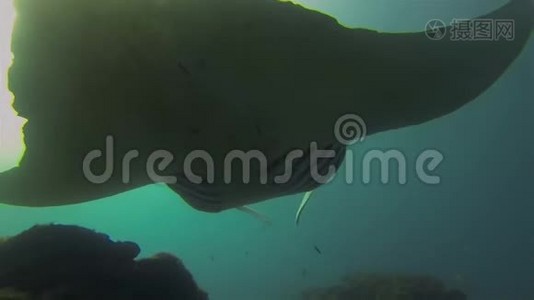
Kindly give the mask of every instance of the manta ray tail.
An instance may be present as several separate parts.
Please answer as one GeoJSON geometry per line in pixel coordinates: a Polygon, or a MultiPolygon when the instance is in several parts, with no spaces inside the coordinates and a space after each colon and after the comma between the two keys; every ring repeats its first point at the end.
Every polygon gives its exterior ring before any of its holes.
{"type": "Polygon", "coordinates": [[[272,222],[269,217],[247,206],[237,207],[236,209],[249,215],[255,218],[261,222],[266,225],[272,225],[272,222]]]}

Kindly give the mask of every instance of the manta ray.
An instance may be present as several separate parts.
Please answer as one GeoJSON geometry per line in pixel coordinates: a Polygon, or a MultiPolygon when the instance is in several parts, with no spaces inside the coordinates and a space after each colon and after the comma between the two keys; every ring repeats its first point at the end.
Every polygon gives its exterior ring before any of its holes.
{"type": "Polygon", "coordinates": [[[514,37],[489,41],[454,41],[449,38],[430,38],[427,31],[408,33],[385,33],[372,30],[347,28],[328,15],[292,3],[272,0],[128,0],[15,0],[17,18],[12,39],[13,64],[9,71],[9,87],[15,96],[14,107],[20,116],[28,120],[24,127],[26,150],[19,166],[0,174],[0,202],[9,205],[36,207],[60,206],[101,199],[154,183],[155,176],[197,210],[216,212],[248,205],[273,198],[307,192],[305,202],[310,198],[310,192],[325,183],[311,176],[312,172],[326,176],[343,162],[347,145],[335,137],[334,126],[341,116],[353,113],[365,120],[367,135],[424,123],[455,111],[488,89],[520,54],[532,32],[533,4],[531,0],[514,0],[480,19],[514,20],[514,37]],[[283,182],[275,180],[288,168],[287,159],[294,150],[303,150],[292,162],[292,174],[283,182]],[[229,153],[248,155],[249,160],[226,165],[229,153]],[[327,150],[334,154],[311,163],[316,149],[327,150]],[[253,175],[268,170],[266,178],[253,175]],[[231,181],[224,176],[232,172],[231,181]],[[252,154],[263,154],[263,160],[252,154]]]}

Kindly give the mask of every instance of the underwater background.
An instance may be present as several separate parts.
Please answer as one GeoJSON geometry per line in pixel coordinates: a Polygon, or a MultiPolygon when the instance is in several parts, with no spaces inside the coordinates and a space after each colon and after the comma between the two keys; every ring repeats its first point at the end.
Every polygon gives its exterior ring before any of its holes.
{"type": "MultiPolygon", "coordinates": [[[[408,167],[424,149],[438,149],[445,159],[435,172],[442,178],[439,185],[425,185],[416,178],[414,169],[409,168],[408,184],[381,184],[377,178],[366,186],[359,179],[348,185],[342,177],[317,190],[305,211],[298,227],[293,222],[302,194],[265,202],[252,206],[273,219],[270,227],[239,211],[208,214],[194,210],[165,187],[154,185],[102,200],[66,207],[39,209],[22,208],[0,205],[0,236],[14,235],[36,224],[50,223],[75,224],[109,234],[113,239],[135,241],[142,249],[142,257],[164,251],[173,253],[182,259],[201,287],[215,300],[278,299],[299,299],[302,290],[338,283],[343,276],[356,272],[391,272],[433,275],[468,294],[470,299],[534,299],[534,117],[534,42],[532,38],[524,51],[507,72],[488,90],[476,100],[454,113],[422,125],[374,135],[350,148],[357,155],[371,149],[400,149],[408,159],[408,167]]],[[[497,8],[506,2],[493,0],[413,0],[409,1],[379,0],[303,0],[297,2],[330,15],[348,27],[362,27],[392,32],[423,31],[427,20],[476,17],[497,8]]]]}

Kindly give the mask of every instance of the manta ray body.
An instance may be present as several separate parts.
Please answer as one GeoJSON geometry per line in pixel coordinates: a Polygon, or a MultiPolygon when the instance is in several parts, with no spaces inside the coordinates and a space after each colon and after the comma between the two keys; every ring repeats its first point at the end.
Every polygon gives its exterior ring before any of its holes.
{"type": "Polygon", "coordinates": [[[336,138],[334,126],[340,117],[349,113],[356,114],[366,121],[367,135],[426,122],[453,112],[489,88],[518,56],[532,33],[533,6],[531,1],[513,1],[481,18],[515,20],[514,40],[482,41],[431,40],[424,32],[397,34],[346,28],[327,15],[290,3],[271,0],[168,0],[156,1],[134,0],[15,0],[17,16],[12,42],[14,61],[9,73],[9,86],[15,97],[14,108],[28,121],[24,128],[26,151],[19,166],[0,175],[0,203],[31,207],[65,205],[100,199],[153,183],[154,174],[192,206],[202,211],[217,212],[277,197],[311,191],[322,184],[310,175],[315,170],[324,175],[342,163],[346,145],[336,138]],[[265,164],[250,160],[250,181],[244,182],[246,171],[238,163],[226,166],[227,154],[235,150],[265,155],[265,164]],[[274,180],[287,169],[287,155],[300,148],[301,156],[292,163],[292,176],[282,184],[274,180]],[[314,148],[333,151],[333,155],[312,164],[314,148]],[[195,151],[198,155],[187,171],[182,167],[195,151]],[[87,167],[99,179],[91,181],[87,174],[87,167]],[[224,170],[231,171],[233,180],[226,181],[224,170]],[[266,179],[254,174],[268,170],[266,179]],[[153,173],[146,169],[151,163],[156,166],[153,173]],[[192,182],[190,174],[195,174],[200,181],[192,182]]]}

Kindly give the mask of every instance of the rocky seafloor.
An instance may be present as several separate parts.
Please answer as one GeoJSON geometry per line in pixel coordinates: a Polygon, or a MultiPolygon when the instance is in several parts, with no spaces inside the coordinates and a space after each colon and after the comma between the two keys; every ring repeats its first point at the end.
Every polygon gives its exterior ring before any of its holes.
{"type": "Polygon", "coordinates": [[[431,276],[425,275],[390,274],[370,273],[356,273],[347,276],[339,283],[332,286],[320,288],[313,288],[305,291],[302,295],[302,300],[466,300],[467,296],[464,292],[454,289],[447,289],[444,284],[438,279],[431,276]]]}
{"type": "Polygon", "coordinates": [[[0,299],[118,299],[155,299],[208,300],[208,294],[199,288],[190,272],[186,268],[179,258],[167,253],[161,253],[147,259],[136,259],[140,252],[139,246],[132,242],[114,242],[107,236],[82,227],[61,225],[39,225],[10,238],[0,240],[0,299]]]}

